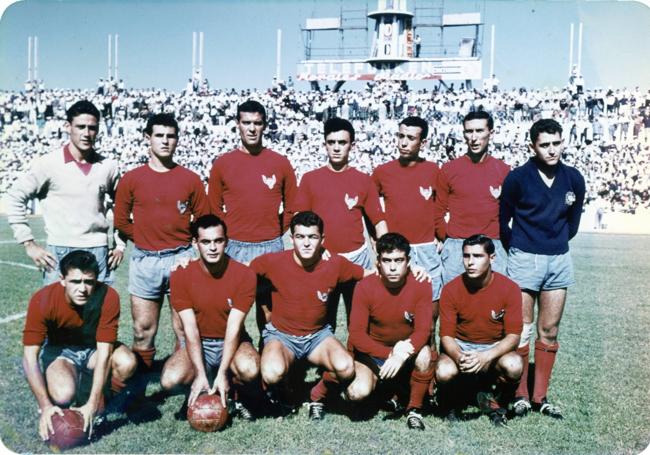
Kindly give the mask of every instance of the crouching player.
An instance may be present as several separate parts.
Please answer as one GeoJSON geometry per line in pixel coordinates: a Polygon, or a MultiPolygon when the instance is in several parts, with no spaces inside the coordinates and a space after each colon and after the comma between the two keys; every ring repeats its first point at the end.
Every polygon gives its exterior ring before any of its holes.
{"type": "Polygon", "coordinates": [[[410,393],[407,408],[407,428],[421,430],[425,428],[420,411],[424,398],[434,374],[428,342],[431,333],[432,307],[432,286],[426,282],[418,282],[409,272],[409,260],[410,246],[406,238],[396,233],[386,233],[376,242],[378,275],[369,276],[359,283],[354,294],[349,332],[349,345],[353,349],[355,361],[355,379],[346,390],[348,398],[355,401],[363,400],[371,394],[380,381],[396,381],[402,385],[410,384],[410,393]]]}
{"type": "Polygon", "coordinates": [[[458,376],[486,380],[491,387],[496,380],[496,393],[479,392],[477,396],[478,405],[490,418],[496,426],[506,425],[506,410],[501,404],[507,405],[513,397],[523,369],[521,358],[515,351],[519,342],[522,325],[521,296],[518,286],[504,275],[492,271],[491,267],[495,257],[494,241],[480,233],[464,240],[462,248],[465,272],[443,287],[440,303],[440,315],[441,355],[437,364],[436,375],[439,388],[440,401],[452,421],[456,418],[454,401],[458,394],[454,387],[458,376]]]}
{"type": "MultiPolygon", "coordinates": [[[[257,274],[270,280],[273,286],[272,297],[272,310],[263,332],[264,344],[261,360],[261,371],[263,380],[268,386],[268,391],[280,412],[285,413],[292,410],[286,380],[291,366],[298,360],[305,359],[311,363],[327,370],[326,375],[345,386],[354,379],[354,366],[352,356],[334,335],[327,321],[327,305],[329,293],[333,292],[338,284],[351,280],[361,280],[365,274],[372,273],[338,255],[334,255],[328,260],[322,260],[323,220],[311,210],[297,213],[291,220],[290,227],[293,249],[281,252],[265,254],[253,260],[251,266],[257,274]]],[[[321,420],[324,415],[325,388],[321,380],[312,391],[309,413],[311,420],[321,420]]]]}
{"type": "MultiPolygon", "coordinates": [[[[256,286],[256,275],[251,269],[229,257],[225,252],[227,241],[227,228],[223,221],[215,215],[203,215],[190,225],[193,242],[199,253],[199,260],[191,262],[184,268],[180,268],[171,274],[170,282],[172,307],[177,311],[181,319],[186,338],[186,349],[177,350],[165,363],[161,376],[161,386],[168,391],[180,385],[192,385],[187,405],[192,405],[201,392],[219,393],[225,407],[230,386],[229,373],[238,384],[252,383],[258,378],[260,358],[244,328],[245,319],[254,301],[256,286]],[[211,385],[209,378],[215,378],[211,385]]],[[[234,405],[238,415],[247,420],[253,420],[252,412],[237,400],[234,405]]],[[[261,396],[260,383],[258,387],[261,396]]]]}
{"type": "Polygon", "coordinates": [[[26,378],[39,406],[39,434],[45,441],[53,431],[51,419],[55,413],[63,414],[61,408],[69,406],[83,398],[77,394],[80,374],[92,374],[92,385],[87,401],[75,409],[83,415],[85,428],[91,436],[93,420],[103,407],[103,388],[111,372],[111,392],[118,393],[124,389],[126,380],[132,376],[137,366],[136,356],[125,346],[116,342],[120,310],[119,297],[115,290],[97,280],[99,265],[94,255],[88,251],[76,250],[63,257],[59,264],[61,276],[60,281],[44,287],[34,294],[29,303],[23,337],[24,352],[23,365],[26,378]]]}

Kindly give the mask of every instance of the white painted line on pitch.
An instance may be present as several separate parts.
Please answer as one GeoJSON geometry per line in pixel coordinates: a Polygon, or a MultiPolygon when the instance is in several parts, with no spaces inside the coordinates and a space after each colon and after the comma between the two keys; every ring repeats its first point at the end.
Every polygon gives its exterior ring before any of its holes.
{"type": "Polygon", "coordinates": [[[24,318],[26,316],[26,312],[22,312],[0,319],[0,324],[2,324],[10,322],[15,320],[24,318]]]}
{"type": "Polygon", "coordinates": [[[25,268],[31,270],[39,270],[36,266],[27,264],[10,261],[8,261],[0,260],[0,264],[2,264],[20,267],[25,268]]]}
{"type": "MultiPolygon", "coordinates": [[[[20,245],[19,243],[14,240],[0,240],[0,245],[7,244],[11,244],[20,245]]],[[[36,242],[42,243],[45,242],[46,239],[36,239],[36,242]]]]}

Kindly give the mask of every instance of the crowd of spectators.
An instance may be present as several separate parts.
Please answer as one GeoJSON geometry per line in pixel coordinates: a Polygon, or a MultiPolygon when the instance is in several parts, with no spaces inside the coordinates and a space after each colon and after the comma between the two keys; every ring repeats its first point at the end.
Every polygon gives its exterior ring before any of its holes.
{"type": "Polygon", "coordinates": [[[491,112],[495,120],[492,154],[515,167],[524,163],[529,156],[527,133],[533,121],[543,117],[556,119],[563,125],[566,148],[564,160],[581,171],[587,180],[587,202],[603,199],[610,210],[633,213],[636,209],[650,207],[650,92],[627,88],[589,89],[573,83],[562,89],[500,89],[494,81],[480,89],[439,85],[431,89],[410,90],[404,82],[372,82],[358,90],[296,90],[292,83],[275,82],[266,90],[236,90],[210,89],[208,83],[194,84],[179,92],[160,89],[128,89],[121,80],[117,83],[100,81],[96,90],[47,89],[40,83],[29,84],[26,91],[0,91],[0,127],[2,142],[0,149],[0,195],[7,191],[15,178],[25,170],[33,158],[59,146],[67,140],[64,128],[66,108],[79,99],[88,99],[97,105],[103,115],[97,147],[102,153],[117,159],[122,173],[146,161],[147,151],[142,130],[150,113],[169,112],[176,114],[181,129],[176,161],[198,172],[206,182],[213,159],[240,144],[235,125],[237,105],[249,98],[258,100],[267,107],[269,121],[265,145],[288,157],[294,166],[298,178],[308,171],[324,164],[326,158],[322,145],[322,122],[333,115],[351,119],[357,133],[356,150],[352,158],[352,165],[366,172],[396,156],[394,138],[399,120],[408,115],[421,115],[432,126],[424,157],[440,164],[465,152],[460,119],[471,110],[482,109],[491,112]]]}

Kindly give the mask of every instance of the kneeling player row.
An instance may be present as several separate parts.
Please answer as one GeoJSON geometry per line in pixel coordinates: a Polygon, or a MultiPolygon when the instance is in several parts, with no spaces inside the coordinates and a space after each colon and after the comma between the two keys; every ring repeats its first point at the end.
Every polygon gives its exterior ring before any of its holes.
{"type": "MultiPolygon", "coordinates": [[[[239,385],[233,395],[241,415],[249,416],[249,408],[268,399],[278,408],[288,409],[288,373],[293,363],[303,359],[324,369],[322,380],[311,390],[310,417],[320,420],[324,411],[324,401],[329,391],[338,391],[354,402],[366,399],[380,383],[400,383],[408,389],[407,420],[409,428],[424,429],[420,409],[433,380],[436,352],[430,345],[434,311],[431,284],[416,279],[409,271],[410,244],[398,233],[386,233],[377,242],[377,271],[364,269],[335,254],[327,258],[322,247],[324,224],[317,214],[306,211],[293,216],[290,226],[293,249],[262,255],[251,262],[250,268],[231,259],[224,251],[228,241],[226,225],[216,215],[203,215],[192,224],[192,235],[200,258],[171,273],[171,302],[181,318],[186,348],[177,350],[165,363],[160,380],[164,389],[190,384],[189,405],[203,392],[218,393],[225,404],[232,382],[239,385]],[[361,280],[355,290],[349,325],[348,349],[342,345],[326,322],[328,296],[340,283],[361,280]],[[261,358],[244,329],[244,320],[255,299],[257,275],[272,284],[272,300],[263,313],[266,321],[262,336],[261,358]]],[[[50,435],[52,415],[74,401],[78,374],[92,371],[92,386],[89,399],[79,408],[87,428],[102,407],[102,388],[110,371],[112,393],[120,393],[136,370],[137,357],[123,345],[116,344],[120,300],[115,290],[97,281],[98,267],[93,254],[76,250],[60,261],[61,281],[37,291],[30,303],[24,334],[26,376],[42,411],[38,431],[44,440],[50,435]],[[44,374],[38,366],[39,350],[44,374]]],[[[490,270],[495,248],[490,238],[478,234],[463,241],[463,256],[466,272],[443,288],[441,303],[441,342],[443,350],[437,370],[440,386],[439,402],[449,404],[457,394],[445,388],[457,374],[496,373],[498,380],[497,394],[502,405],[484,393],[481,403],[494,420],[503,423],[503,404],[509,402],[522,370],[520,358],[514,354],[522,328],[520,288],[504,276],[490,270]]]]}

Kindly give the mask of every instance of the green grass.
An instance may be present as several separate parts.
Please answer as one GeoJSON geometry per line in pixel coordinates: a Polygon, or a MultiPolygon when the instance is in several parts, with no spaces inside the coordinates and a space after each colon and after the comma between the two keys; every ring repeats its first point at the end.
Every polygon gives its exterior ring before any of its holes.
{"type": "MultiPolygon", "coordinates": [[[[171,396],[158,405],[159,416],[147,422],[133,423],[121,415],[111,415],[112,431],[91,445],[75,449],[70,453],[254,453],[267,452],[314,453],[421,453],[466,454],[540,453],[553,454],[603,454],[640,453],[650,441],[650,310],[648,305],[650,264],[646,259],[650,246],[650,237],[581,234],[572,243],[577,283],[570,291],[560,333],[561,349],[558,356],[549,395],[565,411],[565,421],[557,422],[536,414],[510,421],[507,429],[497,430],[483,417],[451,425],[433,416],[425,417],[426,431],[419,433],[407,431],[404,420],[383,421],[381,413],[370,421],[352,423],[346,415],[328,414],[325,421],[312,425],[303,408],[296,417],[282,421],[268,418],[251,423],[235,421],[231,427],[220,433],[204,434],[192,431],[186,422],[176,420],[174,414],[182,405],[183,396],[171,396]]],[[[0,325],[0,342],[4,351],[0,359],[0,437],[6,446],[16,452],[49,452],[48,448],[37,437],[37,406],[21,371],[21,336],[24,318],[0,325]]],[[[0,318],[25,311],[29,296],[40,286],[40,276],[36,271],[0,264],[0,318]]],[[[127,263],[118,270],[116,287],[122,297],[120,339],[130,344],[131,326],[127,287],[127,263]]],[[[167,355],[174,344],[166,306],[157,340],[159,357],[167,355]]],[[[0,243],[0,260],[29,263],[20,246],[0,243]]],[[[12,238],[5,218],[0,218],[0,242],[12,238]]],[[[35,217],[36,238],[44,238],[41,219],[35,217]]],[[[255,335],[254,321],[249,317],[246,323],[251,334],[255,335]]],[[[160,387],[152,382],[147,390],[148,394],[156,393],[160,387]]]]}

